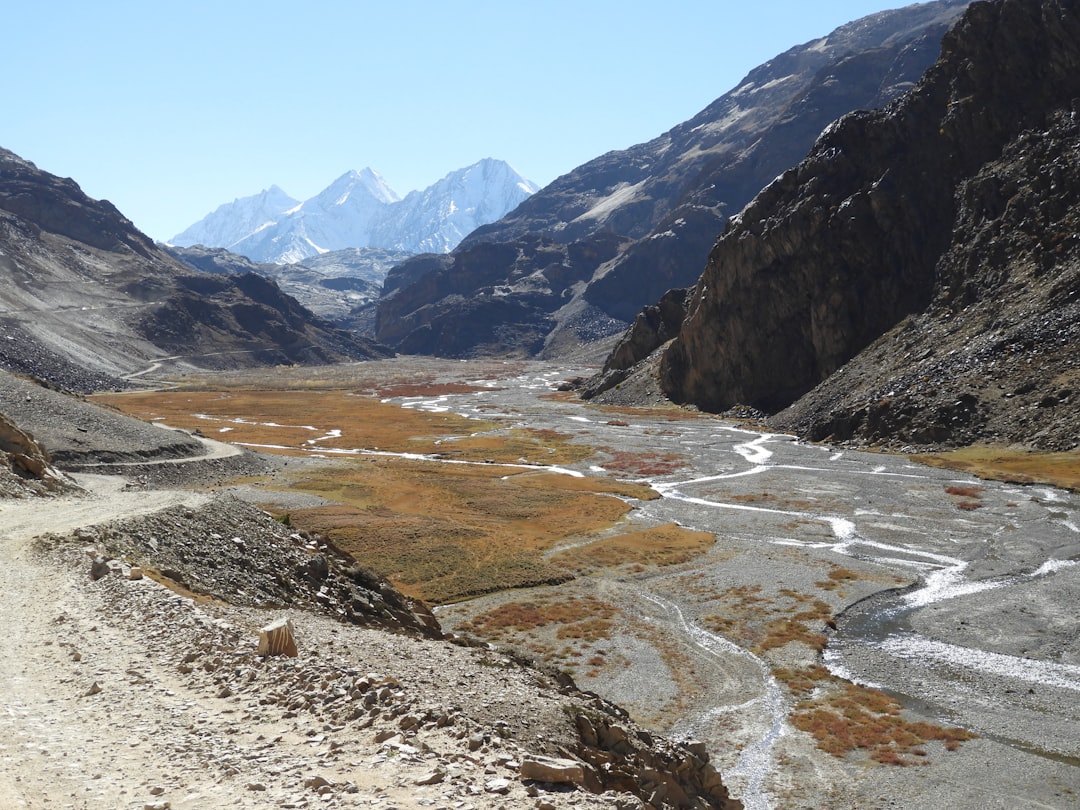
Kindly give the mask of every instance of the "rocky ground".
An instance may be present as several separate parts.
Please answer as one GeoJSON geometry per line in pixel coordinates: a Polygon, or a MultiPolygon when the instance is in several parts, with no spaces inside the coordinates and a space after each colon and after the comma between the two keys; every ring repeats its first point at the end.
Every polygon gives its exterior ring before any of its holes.
{"type": "Polygon", "coordinates": [[[716,807],[726,795],[703,750],[671,746],[639,732],[625,715],[598,698],[577,692],[568,683],[486,648],[456,645],[441,640],[430,614],[316,541],[292,532],[244,503],[190,492],[135,488],[112,476],[77,476],[83,495],[0,502],[9,561],[2,575],[3,609],[15,629],[4,638],[0,667],[7,713],[1,721],[6,759],[19,764],[0,775],[0,802],[4,807],[157,808],[370,807],[641,807],[642,799],[625,791],[604,791],[606,781],[623,780],[648,797],[695,786],[716,807]],[[295,658],[256,655],[258,629],[283,616],[292,621],[300,654],[295,658]],[[582,762],[608,763],[603,774],[582,762]]]}

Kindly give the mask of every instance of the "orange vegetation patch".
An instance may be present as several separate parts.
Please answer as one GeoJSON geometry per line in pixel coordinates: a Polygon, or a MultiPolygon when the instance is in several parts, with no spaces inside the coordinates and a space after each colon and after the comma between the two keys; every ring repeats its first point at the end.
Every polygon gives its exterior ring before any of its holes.
{"type": "Polygon", "coordinates": [[[669,453],[662,454],[656,453],[622,451],[607,447],[596,448],[609,457],[603,463],[604,468],[610,471],[646,477],[669,475],[686,466],[686,459],[678,455],[669,453]]]}
{"type": "Polygon", "coordinates": [[[1075,450],[1062,453],[1044,453],[985,446],[972,446],[941,453],[920,454],[911,456],[913,460],[932,466],[968,472],[980,478],[1021,484],[1042,483],[1073,490],[1080,490],[1080,451],[1075,450]]]}
{"type": "Polygon", "coordinates": [[[569,572],[543,560],[543,553],[570,537],[603,530],[620,520],[631,507],[618,498],[562,487],[561,476],[551,476],[554,486],[542,487],[530,476],[505,475],[509,471],[496,465],[434,465],[395,459],[375,459],[313,472],[297,480],[293,488],[325,497],[340,504],[291,512],[291,522],[301,528],[321,532],[368,567],[385,576],[406,593],[434,603],[452,602],[479,594],[567,580],[569,572]]]}
{"type": "Polygon", "coordinates": [[[556,554],[552,559],[580,574],[600,569],[628,565],[636,571],[644,570],[644,566],[664,566],[681,564],[706,551],[714,545],[715,537],[710,533],[686,529],[675,524],[666,524],[660,526],[599,539],[594,542],[556,554]]]}
{"type": "Polygon", "coordinates": [[[941,741],[949,751],[957,749],[962,741],[971,739],[975,736],[962,728],[946,728],[931,723],[909,720],[902,716],[902,708],[898,701],[882,691],[861,686],[836,678],[820,665],[802,669],[777,669],[773,674],[797,697],[802,698],[790,716],[793,725],[813,736],[819,748],[841,759],[858,751],[877,763],[902,766],[928,763],[927,752],[921,747],[930,741],[941,741]]]}
{"type": "Polygon", "coordinates": [[[171,426],[200,431],[207,436],[281,453],[295,455],[363,449],[432,454],[459,460],[544,464],[566,464],[586,458],[593,452],[588,446],[569,444],[568,436],[551,431],[499,430],[491,423],[444,413],[434,413],[402,408],[365,395],[339,390],[288,391],[282,390],[222,390],[216,391],[174,391],[100,395],[95,399],[146,421],[160,420],[171,426]]]}
{"type": "Polygon", "coordinates": [[[981,499],[985,491],[985,487],[973,486],[946,486],[945,491],[948,495],[953,496],[953,501],[957,508],[963,511],[972,511],[982,506],[981,499]]]}
{"type": "Polygon", "coordinates": [[[843,596],[843,586],[860,578],[859,574],[847,568],[841,567],[833,567],[829,572],[827,580],[815,582],[815,586],[824,590],[839,591],[841,596],[843,596]]]}
{"type": "Polygon", "coordinates": [[[789,589],[782,589],[772,598],[762,596],[762,587],[758,585],[743,585],[727,589],[713,598],[719,605],[701,619],[706,627],[749,648],[759,654],[797,641],[816,651],[823,650],[827,640],[821,629],[832,619],[831,608],[820,599],[789,589]]]}
{"type": "Polygon", "coordinates": [[[487,639],[507,641],[521,639],[522,634],[529,634],[541,629],[550,629],[558,639],[594,642],[610,637],[617,612],[614,607],[591,596],[576,596],[565,598],[551,595],[518,601],[508,602],[478,615],[459,626],[460,630],[487,639]]]}

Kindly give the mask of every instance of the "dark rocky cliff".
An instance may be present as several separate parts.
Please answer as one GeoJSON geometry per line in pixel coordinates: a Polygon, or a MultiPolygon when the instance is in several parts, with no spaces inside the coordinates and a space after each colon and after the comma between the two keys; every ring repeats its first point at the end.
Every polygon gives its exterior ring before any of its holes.
{"type": "Polygon", "coordinates": [[[894,327],[869,353],[775,421],[818,437],[861,438],[916,442],[964,442],[988,435],[1024,441],[1041,432],[1046,445],[1075,443],[1075,431],[1041,425],[1044,420],[992,417],[1014,395],[1036,395],[1046,414],[1073,400],[1077,279],[1077,101],[1080,96],[1080,18],[1074,3],[1061,0],[999,0],[974,4],[944,40],[942,56],[916,90],[879,112],[849,114],[821,136],[808,158],[768,187],[735,219],[715,248],[691,298],[686,321],[661,362],[661,382],[670,398],[719,412],[739,403],[775,412],[793,403],[894,327]]]}
{"type": "Polygon", "coordinates": [[[430,259],[417,259],[391,272],[379,310],[376,338],[403,351],[459,356],[487,353],[556,353],[566,345],[620,333],[642,307],[670,288],[694,284],[725,220],[779,173],[804,156],[825,125],[849,110],[877,107],[911,87],[938,55],[941,37],[967,4],[962,0],[945,0],[877,14],[844,26],[822,39],[796,47],[752,71],[738,86],[691,119],[647,143],[603,155],[554,181],[498,222],[479,229],[464,240],[448,262],[433,266],[430,259]],[[464,318],[472,322],[467,334],[460,329],[464,318]],[[593,267],[580,257],[601,257],[593,267]],[[505,246],[502,251],[485,247],[493,242],[505,246]]]}

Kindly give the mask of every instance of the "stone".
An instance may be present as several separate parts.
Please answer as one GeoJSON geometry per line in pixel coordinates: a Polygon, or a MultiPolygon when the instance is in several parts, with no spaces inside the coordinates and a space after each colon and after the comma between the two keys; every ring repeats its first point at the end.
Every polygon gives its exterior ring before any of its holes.
{"type": "Polygon", "coordinates": [[[298,652],[293,633],[293,627],[290,619],[282,618],[260,629],[258,645],[255,655],[264,656],[275,656],[282,655],[290,657],[298,657],[298,652]]]}
{"type": "Polygon", "coordinates": [[[510,781],[504,778],[496,778],[487,781],[484,785],[484,790],[489,793],[500,794],[504,794],[509,791],[510,781]]]}
{"type": "Polygon", "coordinates": [[[557,784],[583,785],[585,778],[584,769],[581,763],[570,759],[553,758],[536,755],[531,755],[523,758],[521,762],[519,772],[521,779],[557,784]]]}
{"type": "Polygon", "coordinates": [[[109,562],[103,557],[98,556],[91,563],[90,574],[90,578],[95,581],[111,573],[109,562]]]}
{"type": "Polygon", "coordinates": [[[437,768],[422,776],[415,781],[416,786],[432,785],[440,783],[446,778],[446,771],[440,768],[437,768]]]}

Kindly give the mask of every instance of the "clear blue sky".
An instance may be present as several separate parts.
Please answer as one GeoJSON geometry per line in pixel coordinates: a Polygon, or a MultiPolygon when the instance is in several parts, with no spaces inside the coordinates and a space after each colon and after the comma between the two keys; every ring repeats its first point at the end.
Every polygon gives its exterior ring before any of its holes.
{"type": "Polygon", "coordinates": [[[541,186],[595,156],[650,139],[692,116],[732,87],[756,64],[866,14],[907,4],[888,0],[760,0],[584,0],[423,2],[404,0],[312,0],[301,2],[230,0],[26,0],[6,4],[3,16],[4,115],[0,144],[52,173],[74,178],[91,197],[109,199],[151,237],[166,240],[223,203],[276,184],[298,199],[310,197],[348,170],[372,166],[402,196],[484,157],[501,158],[541,186]]]}

